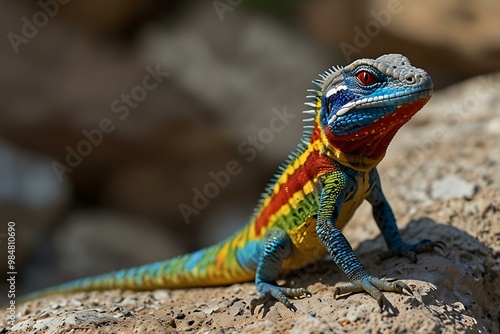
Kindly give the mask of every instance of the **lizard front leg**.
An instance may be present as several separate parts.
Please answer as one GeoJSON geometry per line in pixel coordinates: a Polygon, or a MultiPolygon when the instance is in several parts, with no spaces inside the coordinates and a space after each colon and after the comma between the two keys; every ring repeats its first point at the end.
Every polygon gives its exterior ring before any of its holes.
{"type": "Polygon", "coordinates": [[[394,256],[403,256],[409,258],[412,262],[416,262],[417,254],[420,253],[433,251],[437,247],[445,252],[445,244],[439,241],[434,242],[426,239],[414,244],[410,244],[403,241],[399,232],[393,212],[382,190],[379,176],[377,170],[375,169],[372,171],[370,183],[375,184],[371,193],[366,200],[372,205],[374,218],[381,231],[385,241],[388,247],[388,251],[378,256],[377,261],[379,263],[384,260],[394,256]]]}
{"type": "Polygon", "coordinates": [[[340,294],[351,292],[360,292],[365,291],[376,299],[381,309],[385,306],[390,307],[390,304],[384,296],[382,291],[402,292],[405,290],[412,293],[408,286],[402,282],[398,281],[385,281],[368,274],[364,267],[357,258],[351,246],[345,237],[335,225],[337,219],[343,203],[344,203],[347,183],[347,178],[343,173],[339,172],[327,176],[323,181],[323,187],[321,191],[317,224],[317,234],[324,244],[335,262],[351,281],[351,283],[335,288],[334,297],[340,294]]]}
{"type": "Polygon", "coordinates": [[[304,288],[288,288],[278,286],[276,282],[281,268],[282,262],[290,253],[292,249],[292,244],[290,239],[284,230],[277,228],[272,228],[266,234],[264,238],[264,243],[261,251],[257,268],[255,281],[256,287],[259,293],[259,297],[252,300],[250,306],[251,315],[253,314],[256,306],[264,303],[273,298],[281,302],[290,310],[295,311],[295,306],[289,301],[287,297],[311,296],[310,292],[304,288]]]}

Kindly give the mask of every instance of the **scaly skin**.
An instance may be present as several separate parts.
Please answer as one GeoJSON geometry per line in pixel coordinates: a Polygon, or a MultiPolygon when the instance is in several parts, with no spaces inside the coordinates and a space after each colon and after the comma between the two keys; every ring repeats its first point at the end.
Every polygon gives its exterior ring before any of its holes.
{"type": "Polygon", "coordinates": [[[248,281],[254,278],[260,296],[251,301],[251,313],[259,305],[274,297],[291,309],[296,309],[287,297],[298,297],[311,294],[304,288],[293,289],[276,286],[276,279],[280,273],[305,266],[331,254],[334,261],[352,282],[337,288],[334,294],[365,291],[377,300],[381,308],[390,305],[380,291],[412,292],[403,282],[381,280],[368,274],[358,260],[353,250],[341,232],[360,204],[366,199],[373,207],[373,214],[390,250],[380,257],[405,256],[415,261],[416,253],[428,251],[444,245],[425,240],[413,245],[402,241],[391,209],[383,193],[376,167],[384,156],[388,145],[396,133],[430,98],[432,91],[432,81],[426,72],[412,66],[407,58],[401,55],[392,54],[373,59],[360,59],[343,68],[334,68],[321,75],[321,79],[313,81],[320,89],[312,91],[312,102],[305,103],[314,109],[304,112],[311,115],[310,124],[305,127],[303,142],[282,166],[264,193],[255,213],[246,227],[227,240],[209,248],[168,260],[66,283],[34,294],[30,297],[62,292],[116,289],[148,290],[166,288],[170,289],[221,285],[248,281]]]}

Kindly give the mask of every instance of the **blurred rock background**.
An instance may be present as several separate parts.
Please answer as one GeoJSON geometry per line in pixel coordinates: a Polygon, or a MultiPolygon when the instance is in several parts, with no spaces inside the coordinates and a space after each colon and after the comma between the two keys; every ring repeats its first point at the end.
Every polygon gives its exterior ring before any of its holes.
{"type": "MultiPolygon", "coordinates": [[[[0,241],[5,245],[8,220],[16,223],[17,287],[21,293],[65,280],[167,258],[208,245],[229,235],[247,221],[264,186],[279,164],[296,146],[301,135],[303,102],[311,80],[330,66],[349,63],[352,59],[396,52],[406,54],[416,66],[425,68],[432,76],[437,90],[468,78],[500,70],[500,3],[494,0],[474,1],[298,1],[124,1],[42,0],[0,3],[0,30],[5,37],[0,41],[0,209],[0,241]],[[187,223],[179,208],[182,203],[192,206],[196,191],[213,181],[209,172],[222,172],[233,159],[242,169],[196,214],[190,215],[187,223]],[[240,149],[250,147],[251,139],[268,127],[276,112],[292,115],[283,130],[268,137],[250,160],[240,149]]],[[[397,159],[408,147],[400,143],[389,151],[388,159],[397,159]]],[[[3,256],[2,273],[6,272],[6,260],[3,256]]]]}

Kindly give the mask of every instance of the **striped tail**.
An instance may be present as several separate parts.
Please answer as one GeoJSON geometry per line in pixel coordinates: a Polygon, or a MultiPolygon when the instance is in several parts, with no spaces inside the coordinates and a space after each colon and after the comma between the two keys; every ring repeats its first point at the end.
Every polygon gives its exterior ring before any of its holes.
{"type": "Polygon", "coordinates": [[[188,254],[178,256],[169,260],[161,261],[131,268],[75,280],[34,292],[20,298],[20,302],[54,294],[86,291],[120,289],[125,290],[142,290],[169,289],[224,285],[248,281],[254,278],[255,270],[242,268],[237,261],[234,246],[235,241],[241,237],[241,232],[225,242],[188,254]]]}

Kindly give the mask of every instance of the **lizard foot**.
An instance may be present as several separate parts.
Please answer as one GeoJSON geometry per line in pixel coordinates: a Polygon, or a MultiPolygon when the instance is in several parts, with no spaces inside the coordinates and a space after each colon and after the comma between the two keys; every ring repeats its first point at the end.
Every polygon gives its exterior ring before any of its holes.
{"type": "Polygon", "coordinates": [[[334,292],[333,297],[335,298],[339,295],[349,293],[353,293],[365,291],[371,295],[377,302],[381,310],[385,307],[395,311],[394,308],[381,292],[384,291],[402,293],[404,290],[413,295],[411,290],[405,283],[393,279],[387,280],[383,280],[370,275],[368,275],[360,279],[354,280],[348,284],[337,287],[334,292]]]}
{"type": "Polygon", "coordinates": [[[307,289],[303,288],[289,288],[276,286],[269,283],[262,282],[257,285],[257,288],[260,293],[259,297],[253,299],[250,304],[250,311],[253,316],[256,306],[263,304],[272,298],[273,298],[284,304],[287,308],[295,312],[297,308],[289,301],[287,297],[299,297],[304,296],[311,297],[312,295],[307,289]]]}
{"type": "Polygon", "coordinates": [[[438,248],[446,253],[446,245],[440,241],[436,241],[424,240],[415,244],[401,243],[387,251],[379,255],[376,259],[376,263],[379,264],[383,261],[392,257],[397,256],[401,256],[405,257],[409,259],[413,262],[416,262],[418,253],[430,252],[438,248]]]}

